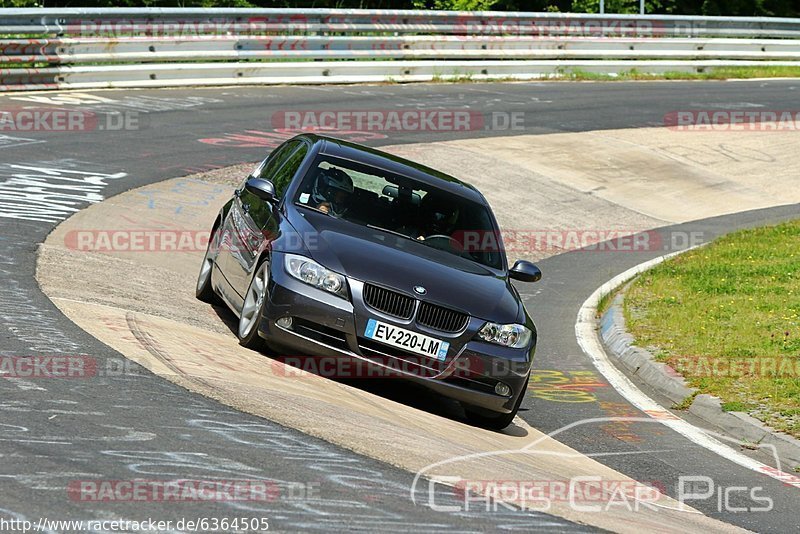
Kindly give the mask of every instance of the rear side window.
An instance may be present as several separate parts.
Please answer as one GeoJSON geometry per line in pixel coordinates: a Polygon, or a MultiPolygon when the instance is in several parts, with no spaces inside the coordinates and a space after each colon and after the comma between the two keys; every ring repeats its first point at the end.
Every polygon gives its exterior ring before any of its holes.
{"type": "Polygon", "coordinates": [[[308,147],[305,143],[298,141],[299,145],[294,152],[292,152],[286,160],[285,164],[273,174],[271,178],[274,184],[277,198],[282,198],[286,190],[300,167],[308,152],[308,147]]]}

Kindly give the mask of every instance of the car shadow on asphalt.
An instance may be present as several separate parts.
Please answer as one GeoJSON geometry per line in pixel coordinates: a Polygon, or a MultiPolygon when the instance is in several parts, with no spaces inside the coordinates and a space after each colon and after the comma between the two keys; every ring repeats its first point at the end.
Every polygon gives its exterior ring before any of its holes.
{"type": "MultiPolygon", "coordinates": [[[[307,365],[305,360],[314,358],[308,356],[304,356],[293,353],[289,359],[283,358],[281,354],[266,349],[259,353],[263,356],[314,374],[323,378],[351,386],[391,401],[395,402],[442,417],[457,421],[472,426],[467,420],[462,406],[456,401],[441,396],[419,384],[404,379],[384,376],[379,377],[349,378],[328,376],[320,373],[317,365],[307,365]]],[[[238,318],[223,304],[211,306],[213,310],[235,337],[238,326],[238,318]]],[[[527,437],[528,431],[514,422],[498,433],[519,437],[527,437]]]]}

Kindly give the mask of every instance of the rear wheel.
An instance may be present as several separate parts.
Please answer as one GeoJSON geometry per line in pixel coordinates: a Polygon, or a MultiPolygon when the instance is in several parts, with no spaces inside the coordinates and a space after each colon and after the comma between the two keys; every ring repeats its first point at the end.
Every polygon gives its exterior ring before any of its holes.
{"type": "Polygon", "coordinates": [[[473,425],[493,430],[502,430],[512,423],[518,411],[527,389],[528,383],[528,378],[526,381],[511,413],[497,413],[493,414],[477,410],[465,405],[464,408],[467,419],[473,425]]]}
{"type": "Polygon", "coordinates": [[[262,316],[267,297],[267,289],[269,278],[269,262],[263,260],[257,267],[246,292],[237,332],[240,345],[257,351],[264,347],[264,341],[259,335],[259,328],[262,320],[262,316]]]}
{"type": "Polygon", "coordinates": [[[217,254],[219,250],[220,234],[218,225],[215,225],[212,231],[198,277],[196,288],[196,298],[204,302],[212,304],[220,304],[219,298],[213,290],[211,278],[217,254]]]}

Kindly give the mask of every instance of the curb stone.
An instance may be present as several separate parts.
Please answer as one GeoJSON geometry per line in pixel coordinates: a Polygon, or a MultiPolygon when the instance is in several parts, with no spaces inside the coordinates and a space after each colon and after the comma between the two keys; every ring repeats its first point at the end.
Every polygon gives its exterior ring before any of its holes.
{"type": "Polygon", "coordinates": [[[688,411],[710,425],[721,429],[742,442],[769,448],[773,448],[775,455],[794,469],[800,466],[800,441],[788,435],[770,429],[760,421],[743,412],[729,412],[722,409],[720,399],[707,394],[697,394],[697,390],[688,386],[684,378],[668,365],[655,360],[654,355],[646,349],[635,346],[633,336],[626,331],[622,305],[626,286],[614,299],[612,304],[599,320],[600,336],[613,362],[622,366],[649,386],[676,404],[680,404],[692,395],[696,395],[688,411]]]}

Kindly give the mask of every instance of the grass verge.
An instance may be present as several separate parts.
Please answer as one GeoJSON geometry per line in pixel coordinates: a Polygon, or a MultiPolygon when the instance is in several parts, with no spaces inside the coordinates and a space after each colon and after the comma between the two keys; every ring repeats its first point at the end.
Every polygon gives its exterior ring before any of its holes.
{"type": "MultiPolygon", "coordinates": [[[[701,73],[682,72],[648,73],[633,69],[614,74],[594,73],[578,69],[563,70],[552,76],[544,75],[534,81],[622,81],[719,80],[764,78],[800,78],[800,66],[768,67],[727,67],[713,68],[701,73]]],[[[479,83],[520,81],[511,76],[495,76],[476,78],[471,74],[461,74],[455,73],[449,76],[438,74],[434,75],[431,81],[435,83],[479,83]]]]}
{"type": "Polygon", "coordinates": [[[776,429],[800,438],[800,220],[788,223],[732,233],[703,248],[691,251],[665,262],[642,274],[628,289],[624,303],[625,322],[637,345],[655,350],[657,359],[668,363],[685,377],[691,386],[722,399],[724,410],[745,411],[776,429]]]}
{"type": "Polygon", "coordinates": [[[643,72],[633,69],[615,74],[601,74],[578,70],[564,71],[561,79],[580,81],[627,81],[650,80],[717,80],[785,77],[791,78],[800,76],[800,66],[784,66],[780,67],[761,66],[757,67],[725,67],[713,68],[701,73],[679,72],[668,72],[657,74],[643,72]]]}

